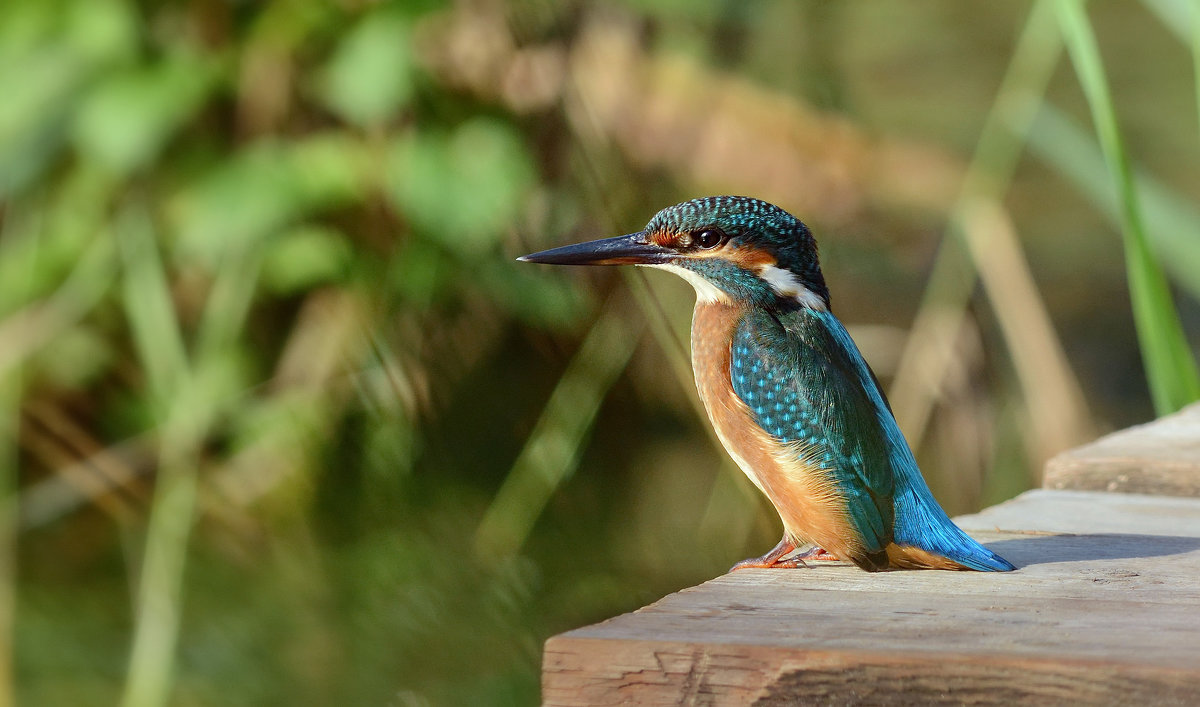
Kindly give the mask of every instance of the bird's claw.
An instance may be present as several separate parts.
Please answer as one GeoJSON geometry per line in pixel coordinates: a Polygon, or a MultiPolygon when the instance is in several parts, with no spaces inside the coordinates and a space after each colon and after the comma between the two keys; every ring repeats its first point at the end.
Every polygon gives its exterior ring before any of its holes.
{"type": "Polygon", "coordinates": [[[751,568],[776,569],[792,569],[809,566],[804,562],[805,556],[785,557],[790,553],[794,551],[796,546],[785,533],[783,538],[772,550],[762,556],[741,561],[734,565],[730,571],[751,568]]]}
{"type": "Polygon", "coordinates": [[[818,546],[814,546],[792,557],[792,559],[824,561],[839,561],[840,558],[818,546]]]}
{"type": "Polygon", "coordinates": [[[742,569],[758,568],[765,569],[791,569],[809,566],[802,559],[796,558],[769,560],[762,558],[751,558],[737,563],[731,568],[730,572],[742,569]]]}

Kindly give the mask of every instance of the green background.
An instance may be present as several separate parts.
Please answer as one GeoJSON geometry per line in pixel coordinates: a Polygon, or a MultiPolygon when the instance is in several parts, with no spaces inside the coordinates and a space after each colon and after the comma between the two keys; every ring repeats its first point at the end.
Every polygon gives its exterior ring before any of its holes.
{"type": "MultiPolygon", "coordinates": [[[[1154,415],[1131,310],[1118,201],[1061,28],[1063,3],[857,3],[714,0],[404,2],[11,0],[0,5],[0,507],[0,704],[524,704],[537,702],[541,643],[552,634],[633,609],[769,549],[779,521],[719,448],[697,406],[686,352],[692,290],[668,274],[520,265],[520,253],[639,229],[660,208],[697,195],[758,195],[798,215],[817,235],[834,305],[881,378],[935,493],[950,513],[968,512],[1033,487],[1048,455],[1154,415]]],[[[1164,1],[1086,5],[1135,175],[1148,244],[1167,274],[1192,352],[1200,338],[1200,137],[1189,3],[1164,1]]]]}

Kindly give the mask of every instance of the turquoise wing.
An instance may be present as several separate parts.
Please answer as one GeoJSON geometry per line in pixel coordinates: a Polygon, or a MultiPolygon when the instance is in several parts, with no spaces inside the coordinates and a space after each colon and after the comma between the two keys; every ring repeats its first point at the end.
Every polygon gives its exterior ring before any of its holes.
{"type": "MultiPolygon", "coordinates": [[[[784,443],[797,442],[820,449],[820,462],[846,496],[850,519],[869,551],[881,551],[889,542],[919,548],[947,558],[963,566],[980,571],[1011,571],[1015,566],[981,545],[955,525],[932,496],[877,381],[841,323],[828,311],[800,309],[782,314],[761,310],[749,312],[738,325],[731,353],[731,375],[735,393],[747,404],[759,425],[784,443]]],[[[850,558],[869,569],[887,565],[887,558],[850,558]]]]}
{"type": "Polygon", "coordinates": [[[880,421],[880,409],[890,416],[872,380],[864,382],[863,375],[872,376],[856,350],[848,351],[833,326],[845,332],[831,314],[805,308],[784,314],[752,309],[739,323],[732,343],[730,373],[735,394],[747,405],[759,426],[783,443],[797,443],[812,450],[809,455],[827,472],[846,499],[849,517],[869,556],[852,560],[873,570],[888,565],[884,549],[893,539],[895,477],[890,460],[892,446],[880,421]]]}

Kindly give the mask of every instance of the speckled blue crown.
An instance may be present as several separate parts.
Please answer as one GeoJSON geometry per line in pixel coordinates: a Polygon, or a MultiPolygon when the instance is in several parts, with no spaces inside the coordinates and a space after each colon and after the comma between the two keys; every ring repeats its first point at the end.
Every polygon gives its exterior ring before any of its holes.
{"type": "Polygon", "coordinates": [[[659,211],[647,224],[646,231],[652,233],[658,231],[677,233],[716,227],[726,232],[734,243],[744,247],[764,249],[776,259],[777,266],[791,271],[811,291],[829,301],[829,294],[820,269],[816,242],[807,226],[789,213],[775,205],[755,198],[740,196],[710,196],[683,202],[659,211]]]}

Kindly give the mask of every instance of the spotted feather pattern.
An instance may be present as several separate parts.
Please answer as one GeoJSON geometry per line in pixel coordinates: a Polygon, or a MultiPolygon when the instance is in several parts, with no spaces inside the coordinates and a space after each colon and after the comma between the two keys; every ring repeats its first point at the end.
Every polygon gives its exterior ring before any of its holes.
{"type": "Polygon", "coordinates": [[[874,377],[841,323],[829,312],[803,308],[785,313],[751,310],[744,315],[731,342],[730,374],[735,394],[749,407],[757,423],[781,444],[803,449],[807,460],[833,481],[845,500],[848,515],[867,555],[848,558],[865,567],[883,562],[879,554],[898,545],[916,548],[976,570],[1009,570],[1011,565],[973,540],[952,523],[931,495],[874,377]]]}
{"type": "MultiPolygon", "coordinates": [[[[735,391],[752,412],[760,426],[772,436],[784,442],[798,442],[804,445],[817,445],[822,441],[818,417],[790,381],[790,372],[769,366],[756,352],[755,337],[748,326],[739,331],[733,346],[731,361],[731,374],[735,391]]],[[[820,461],[826,464],[832,463],[832,455],[827,451],[820,456],[820,461]]]]}
{"type": "Polygon", "coordinates": [[[701,397],[720,438],[738,464],[775,505],[788,533],[798,539],[814,539],[865,568],[928,567],[1001,571],[1014,567],[973,540],[951,521],[930,493],[878,384],[844,327],[831,313],[829,293],[820,269],[816,242],[806,225],[779,207],[750,197],[714,196],[680,203],[659,211],[633,240],[656,247],[654,257],[597,261],[607,263],[633,262],[665,268],[689,280],[697,288],[698,300],[693,330],[693,358],[701,397]],[[724,234],[717,246],[699,248],[692,236],[714,228],[724,234]]]}
{"type": "Polygon", "coordinates": [[[849,558],[861,564],[887,564],[878,556],[892,540],[892,477],[885,466],[873,461],[886,458],[886,445],[877,432],[878,426],[871,401],[858,383],[855,369],[829,338],[823,324],[822,313],[803,309],[785,315],[772,315],[760,309],[747,312],[734,334],[730,367],[734,391],[751,411],[758,425],[780,442],[804,457],[803,461],[832,482],[844,499],[849,519],[865,555],[849,558]],[[781,316],[792,326],[790,330],[780,321],[781,316]]]}
{"type": "MultiPolygon", "coordinates": [[[[729,235],[733,244],[749,245],[770,255],[779,268],[792,274],[800,284],[828,306],[829,294],[819,266],[816,242],[807,226],[786,211],[765,201],[743,196],[713,196],[686,201],[661,210],[647,223],[646,233],[683,233],[716,226],[729,235]]],[[[760,305],[771,305],[778,297],[771,286],[760,278],[728,261],[720,259],[693,259],[683,258],[673,264],[695,271],[727,292],[736,300],[753,302],[760,305]]]]}

